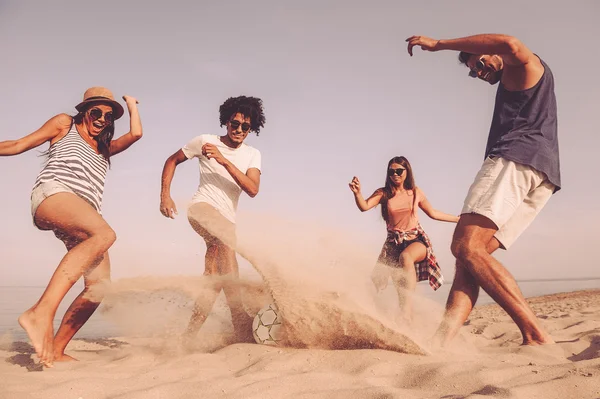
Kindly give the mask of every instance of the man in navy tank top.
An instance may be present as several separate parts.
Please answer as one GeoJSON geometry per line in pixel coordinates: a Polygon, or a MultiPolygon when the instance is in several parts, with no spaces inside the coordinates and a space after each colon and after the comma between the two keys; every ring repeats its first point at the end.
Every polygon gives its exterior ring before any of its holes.
{"type": "Polygon", "coordinates": [[[486,147],[483,164],[468,192],[451,245],[452,252],[457,259],[456,274],[447,303],[444,318],[434,338],[434,344],[443,346],[454,337],[468,317],[477,299],[480,286],[507,312],[519,327],[525,345],[541,345],[555,342],[543,328],[524,298],[515,280],[505,267],[491,255],[497,248],[508,249],[528,226],[550,198],[561,187],[557,127],[557,112],[553,75],[547,64],[516,38],[499,34],[483,34],[456,39],[438,40],[423,36],[413,36],[407,39],[409,55],[413,56],[413,48],[417,46],[426,51],[452,50],[459,51],[459,60],[469,68],[468,75],[493,85],[499,83],[495,101],[495,107],[486,147]]]}

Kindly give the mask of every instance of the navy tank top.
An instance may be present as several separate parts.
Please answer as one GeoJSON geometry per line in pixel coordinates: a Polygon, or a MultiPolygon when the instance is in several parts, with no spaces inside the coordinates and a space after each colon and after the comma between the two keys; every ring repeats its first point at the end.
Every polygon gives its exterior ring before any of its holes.
{"type": "Polygon", "coordinates": [[[540,59],[544,69],[544,73],[536,85],[526,90],[518,91],[509,91],[500,83],[496,95],[494,112],[487,143],[485,156],[502,157],[511,161],[529,166],[545,174],[550,183],[555,184],[555,192],[559,190],[561,186],[558,139],[557,132],[557,106],[554,88],[554,80],[551,70],[545,62],[540,59]]]}

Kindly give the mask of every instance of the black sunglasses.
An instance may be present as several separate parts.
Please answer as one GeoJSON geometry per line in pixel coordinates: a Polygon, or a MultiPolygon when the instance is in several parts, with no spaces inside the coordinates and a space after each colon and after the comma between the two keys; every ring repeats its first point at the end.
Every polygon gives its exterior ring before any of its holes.
{"type": "Polygon", "coordinates": [[[485,67],[485,65],[483,61],[483,57],[482,56],[475,64],[474,69],[471,69],[469,72],[469,76],[473,78],[477,78],[478,77],[478,73],[479,71],[484,69],[485,67]]]}
{"type": "Polygon", "coordinates": [[[244,133],[249,131],[251,127],[251,124],[247,123],[246,122],[242,123],[236,120],[232,120],[229,122],[231,127],[235,132],[241,124],[242,130],[244,133]]]}
{"type": "Polygon", "coordinates": [[[388,168],[388,176],[391,176],[396,175],[401,176],[405,170],[406,169],[401,168],[397,168],[397,169],[390,168],[389,170],[388,168]]]}
{"type": "MultiPolygon", "coordinates": [[[[97,108],[93,108],[89,111],[89,115],[93,122],[99,119],[103,116],[103,111],[97,108]]],[[[114,121],[113,113],[110,111],[105,113],[104,114],[104,119],[108,124],[112,124],[114,121]]]]}

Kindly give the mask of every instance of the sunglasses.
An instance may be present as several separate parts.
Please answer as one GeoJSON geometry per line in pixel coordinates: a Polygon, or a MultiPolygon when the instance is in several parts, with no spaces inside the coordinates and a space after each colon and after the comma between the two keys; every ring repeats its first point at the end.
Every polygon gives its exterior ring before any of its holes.
{"type": "Polygon", "coordinates": [[[229,121],[231,127],[234,131],[238,129],[241,124],[242,130],[245,133],[249,131],[251,127],[251,124],[247,123],[246,122],[242,123],[236,120],[233,120],[229,121]]]}
{"type": "Polygon", "coordinates": [[[485,68],[485,64],[483,61],[483,57],[481,57],[475,64],[474,68],[469,71],[469,76],[473,78],[477,78],[478,76],[478,72],[484,69],[485,68]]]}
{"type": "Polygon", "coordinates": [[[397,168],[397,169],[390,168],[389,170],[388,168],[388,176],[392,176],[396,175],[401,176],[405,170],[406,169],[401,168],[397,168]]]}
{"type": "Polygon", "coordinates": [[[93,108],[89,111],[89,115],[93,122],[99,119],[104,115],[104,120],[109,124],[113,124],[114,120],[113,113],[110,111],[103,114],[102,110],[101,110],[97,108],[93,108]]]}

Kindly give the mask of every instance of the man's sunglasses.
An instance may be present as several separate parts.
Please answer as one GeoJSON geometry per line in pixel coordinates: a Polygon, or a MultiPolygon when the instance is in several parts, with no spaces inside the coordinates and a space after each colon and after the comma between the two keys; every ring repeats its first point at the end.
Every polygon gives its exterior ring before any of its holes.
{"type": "Polygon", "coordinates": [[[478,72],[484,69],[485,67],[485,65],[483,61],[483,57],[476,62],[474,68],[469,71],[469,76],[473,78],[477,78],[478,76],[478,72]]]}
{"type": "Polygon", "coordinates": [[[229,122],[231,127],[234,131],[238,129],[241,124],[242,130],[245,133],[249,131],[251,127],[251,124],[247,123],[246,122],[242,123],[236,120],[232,120],[229,122]]]}
{"type": "MultiPolygon", "coordinates": [[[[93,122],[99,119],[103,116],[103,111],[98,108],[93,108],[89,111],[89,115],[93,122]]],[[[113,124],[114,120],[113,113],[110,111],[104,114],[104,120],[105,120],[107,124],[113,124]]]]}
{"type": "Polygon", "coordinates": [[[390,168],[389,170],[388,168],[388,176],[391,176],[396,175],[401,176],[405,170],[406,169],[401,168],[397,168],[397,169],[390,168]]]}

